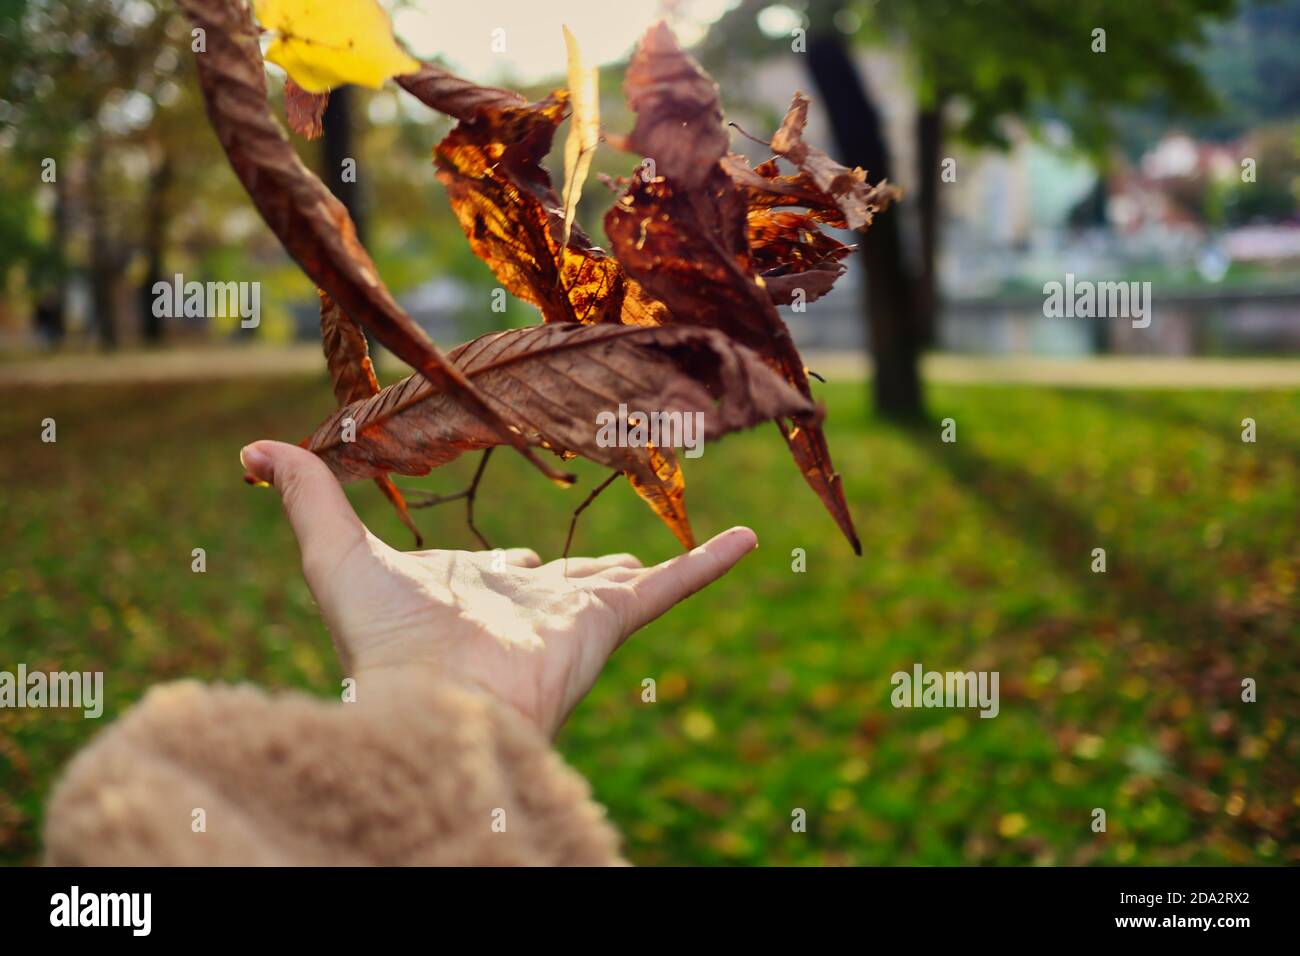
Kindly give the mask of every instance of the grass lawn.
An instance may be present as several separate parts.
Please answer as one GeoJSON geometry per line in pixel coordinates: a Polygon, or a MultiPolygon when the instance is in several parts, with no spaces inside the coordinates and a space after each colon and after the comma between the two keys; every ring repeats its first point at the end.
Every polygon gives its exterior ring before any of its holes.
{"type": "MultiPolygon", "coordinates": [[[[591,780],[638,864],[1300,863],[1300,392],[1081,391],[1026,387],[937,386],[929,396],[936,425],[908,433],[867,418],[860,386],[825,386],[830,440],[867,553],[856,560],[797,472],[773,427],[726,439],[687,466],[688,500],[699,538],[740,522],[755,527],[762,545],[727,578],[641,633],[621,650],[559,739],[563,754],[591,780]],[[998,670],[1001,714],[986,721],[973,710],[893,709],[890,675],[920,662],[929,670],[998,670]],[[958,442],[940,443],[938,418],[955,418],[958,442]],[[1240,441],[1242,418],[1257,420],[1258,443],[1240,441]],[[1241,702],[1244,677],[1257,681],[1258,703],[1241,702]],[[1106,549],[1107,573],[1091,573],[1092,550],[1106,549]],[[657,703],[641,702],[643,679],[657,681],[657,703]],[[794,548],[806,549],[807,572],[791,571],[794,548]],[[1106,810],[1106,833],[1092,832],[1093,808],[1106,810]],[[791,832],[795,808],[806,810],[807,832],[791,832]]],[[[236,451],[255,437],[301,438],[332,409],[328,385],[319,377],[239,382],[1,390],[0,670],[104,670],[107,704],[100,722],[60,710],[0,710],[0,862],[38,860],[42,806],[61,767],[92,734],[160,681],[185,676],[295,688],[333,699],[341,676],[299,570],[296,547],[273,492],[243,485],[236,451]],[[40,442],[41,419],[57,420],[57,444],[40,442]],[[206,548],[207,573],[190,572],[194,547],[206,548]]],[[[480,495],[481,526],[495,545],[532,545],[547,559],[557,555],[580,491],[558,491],[513,454],[495,454],[480,495]]],[[[674,540],[625,484],[616,484],[582,517],[575,553],[632,550],[649,563],[674,554],[674,540]]],[[[405,548],[410,541],[370,482],[350,494],[376,533],[405,548]]],[[[472,547],[458,506],[418,514],[431,545],[472,547]]],[[[448,492],[463,487],[477,459],[466,459],[413,484],[448,492]]],[[[586,467],[580,490],[602,476],[586,467]]]]}

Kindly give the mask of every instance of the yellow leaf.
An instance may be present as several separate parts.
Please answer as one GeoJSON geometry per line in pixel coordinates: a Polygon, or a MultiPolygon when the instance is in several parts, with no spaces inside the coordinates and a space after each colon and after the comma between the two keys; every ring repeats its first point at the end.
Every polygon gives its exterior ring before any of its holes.
{"type": "Polygon", "coordinates": [[[255,13],[261,26],[275,35],[265,54],[266,59],[282,67],[300,87],[310,93],[322,93],[342,84],[355,84],[377,89],[391,76],[417,72],[421,65],[400,47],[393,38],[390,19],[377,0],[254,0],[255,13]]]}
{"type": "Polygon", "coordinates": [[[576,212],[576,208],[599,138],[598,69],[586,68],[576,39],[566,25],[563,29],[567,52],[569,92],[572,111],[569,130],[565,145],[564,225],[562,247],[567,244],[576,212]]]}

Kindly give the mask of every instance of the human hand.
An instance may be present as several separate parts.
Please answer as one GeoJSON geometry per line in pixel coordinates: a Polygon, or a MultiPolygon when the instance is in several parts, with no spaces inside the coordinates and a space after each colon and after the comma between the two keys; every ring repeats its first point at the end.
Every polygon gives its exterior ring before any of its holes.
{"type": "Polygon", "coordinates": [[[719,577],[758,545],[750,528],[734,527],[693,550],[647,569],[631,554],[561,559],[543,565],[531,549],[473,552],[441,550],[398,552],[370,533],[357,517],[338,482],[318,456],[294,445],[261,440],[246,447],[239,456],[249,473],[276,486],[300,546],[303,571],[345,666],[353,676],[386,668],[427,667],[452,680],[473,684],[515,707],[551,736],[594,683],[607,659],[629,635],[719,577]]]}

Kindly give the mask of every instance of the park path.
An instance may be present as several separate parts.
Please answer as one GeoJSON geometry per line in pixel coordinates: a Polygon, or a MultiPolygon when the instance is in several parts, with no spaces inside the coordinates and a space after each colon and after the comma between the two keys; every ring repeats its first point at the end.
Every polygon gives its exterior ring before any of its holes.
{"type": "MultiPolygon", "coordinates": [[[[1300,388],[1300,359],[1261,359],[1108,357],[1065,359],[1013,356],[932,355],[924,361],[924,376],[928,382],[958,384],[1026,384],[1062,387],[1111,388],[1179,388],[1244,389],[1300,388]]],[[[110,355],[88,353],[32,358],[10,357],[0,363],[0,387],[33,387],[250,378],[323,373],[324,361],[318,345],[303,344],[284,346],[180,348],[157,351],[125,351],[110,355]]],[[[806,366],[830,381],[859,381],[867,376],[870,366],[864,354],[843,352],[805,352],[806,366]]],[[[389,382],[403,371],[400,363],[386,356],[380,367],[389,382]]]]}

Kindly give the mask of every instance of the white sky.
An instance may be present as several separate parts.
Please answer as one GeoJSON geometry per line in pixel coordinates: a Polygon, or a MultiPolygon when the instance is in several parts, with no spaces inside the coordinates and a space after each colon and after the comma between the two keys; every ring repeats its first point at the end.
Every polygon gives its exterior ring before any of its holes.
{"type": "Polygon", "coordinates": [[[739,0],[509,0],[414,0],[409,6],[393,10],[394,30],[417,57],[442,56],[453,70],[476,82],[515,82],[523,84],[563,75],[566,61],[561,25],[567,25],[577,38],[587,63],[599,66],[620,59],[628,53],[644,30],[658,19],[667,18],[685,47],[701,38],[704,28],[739,0]],[[492,50],[493,30],[504,29],[505,53],[492,50]]]}

